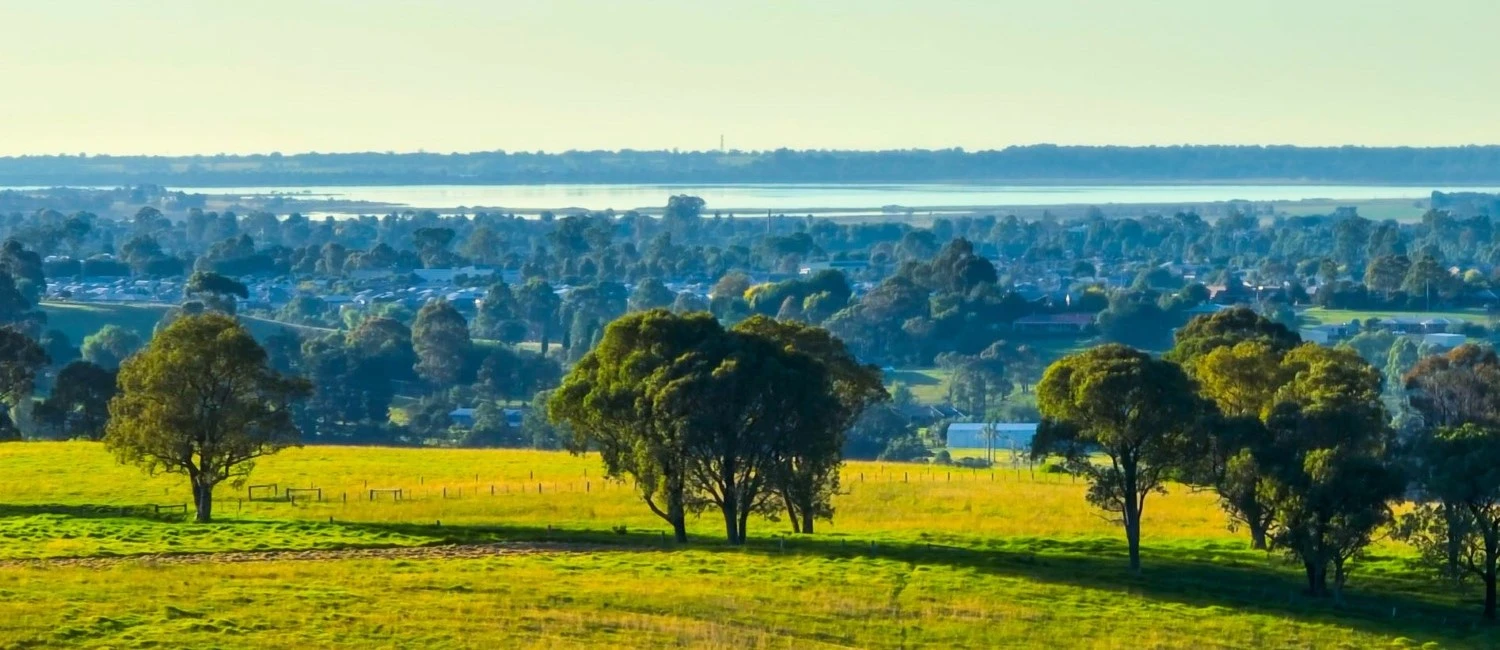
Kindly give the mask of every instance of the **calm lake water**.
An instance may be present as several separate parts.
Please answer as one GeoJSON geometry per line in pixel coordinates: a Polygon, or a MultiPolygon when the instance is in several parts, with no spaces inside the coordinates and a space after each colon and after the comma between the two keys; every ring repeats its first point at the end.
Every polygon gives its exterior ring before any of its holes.
{"type": "Polygon", "coordinates": [[[890,211],[974,208],[978,207],[1134,204],[1197,204],[1233,200],[1263,201],[1387,199],[1427,198],[1433,190],[1498,192],[1500,188],[1355,185],[1125,185],[1061,186],[960,184],[725,184],[721,185],[585,184],[550,185],[453,185],[172,188],[190,192],[249,195],[284,194],[294,197],[368,201],[422,208],[440,209],[485,207],[526,211],[580,209],[601,210],[658,209],[671,194],[690,194],[704,198],[710,211],[746,213],[817,211],[890,211]]]}

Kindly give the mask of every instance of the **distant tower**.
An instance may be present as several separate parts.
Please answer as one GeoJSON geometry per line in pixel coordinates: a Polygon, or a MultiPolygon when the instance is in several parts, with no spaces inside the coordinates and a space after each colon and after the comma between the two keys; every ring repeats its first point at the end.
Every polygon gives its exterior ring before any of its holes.
{"type": "Polygon", "coordinates": [[[719,149],[722,154],[725,150],[724,143],[724,137],[722,133],[720,136],[719,149]]]}

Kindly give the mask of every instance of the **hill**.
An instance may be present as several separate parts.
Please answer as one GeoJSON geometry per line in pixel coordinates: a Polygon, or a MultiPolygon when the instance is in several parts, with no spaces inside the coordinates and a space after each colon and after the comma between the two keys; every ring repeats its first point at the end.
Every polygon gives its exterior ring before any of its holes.
{"type": "MultiPolygon", "coordinates": [[[[54,328],[64,332],[75,345],[107,324],[113,324],[133,330],[145,340],[149,340],[157,324],[170,307],[158,304],[124,304],[45,302],[40,307],[47,316],[47,328],[54,328]]],[[[241,316],[241,320],[255,337],[262,340],[282,330],[327,332],[334,331],[286,323],[253,316],[241,316]]]]}

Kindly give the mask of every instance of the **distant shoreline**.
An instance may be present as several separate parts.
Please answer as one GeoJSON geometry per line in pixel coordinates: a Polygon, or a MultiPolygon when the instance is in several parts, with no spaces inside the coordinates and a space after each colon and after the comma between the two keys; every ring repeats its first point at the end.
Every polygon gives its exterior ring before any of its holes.
{"type": "MultiPolygon", "coordinates": [[[[323,182],[244,184],[225,183],[215,184],[158,184],[174,191],[241,189],[272,189],[290,187],[324,188],[367,187],[476,187],[485,186],[508,187],[589,186],[623,186],[677,188],[743,187],[748,188],[775,187],[790,187],[811,189],[849,187],[927,187],[963,185],[981,187],[1056,187],[1063,188],[1175,186],[1188,187],[1213,186],[1328,186],[1347,187],[1370,186],[1429,188],[1456,185],[1494,185],[1500,188],[1500,176],[1490,180],[1476,180],[1388,181],[1379,179],[1355,180],[1282,179],[1272,178],[1241,179],[1227,178],[1201,179],[1064,178],[1054,179],[967,179],[880,181],[811,181],[807,182],[749,181],[636,182],[607,180],[599,181],[481,181],[467,182],[453,181],[431,182],[323,182]]],[[[83,187],[79,185],[17,185],[13,187],[83,187]]],[[[300,194],[284,193],[286,197],[295,198],[300,194]]]]}
{"type": "Polygon", "coordinates": [[[866,151],[812,150],[735,151],[615,151],[427,153],[378,153],[161,156],[40,156],[0,157],[0,186],[111,186],[149,184],[190,187],[314,186],[632,184],[687,186],[709,184],[972,184],[1029,186],[1169,184],[1313,184],[1462,185],[1500,183],[1500,145],[1419,148],[1413,147],[1172,146],[1133,147],[1032,145],[972,152],[959,149],[866,151]]]}

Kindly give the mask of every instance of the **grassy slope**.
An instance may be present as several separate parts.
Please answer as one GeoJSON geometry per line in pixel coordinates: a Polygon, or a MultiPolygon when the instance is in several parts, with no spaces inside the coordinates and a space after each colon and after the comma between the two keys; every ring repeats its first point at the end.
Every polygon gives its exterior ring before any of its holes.
{"type": "Polygon", "coordinates": [[[948,385],[951,379],[951,373],[946,370],[933,368],[931,369],[899,369],[885,372],[885,381],[888,386],[893,386],[898,383],[903,384],[909,389],[917,402],[927,404],[943,403],[947,401],[948,385]]]}
{"type": "Polygon", "coordinates": [[[1345,201],[1317,200],[1274,202],[1276,212],[1293,215],[1323,215],[1332,214],[1341,207],[1354,207],[1360,216],[1378,221],[1393,220],[1408,222],[1418,221],[1427,210],[1427,200],[1395,199],[1367,199],[1345,201]]]}
{"type": "Polygon", "coordinates": [[[196,550],[306,548],[539,538],[605,541],[619,548],[609,552],[439,560],[286,561],[237,565],[164,565],[130,562],[107,568],[0,566],[0,642],[111,646],[159,643],[251,647],[302,647],[340,643],[431,647],[690,644],[705,646],[831,647],[968,646],[1214,647],[1223,646],[1371,647],[1403,637],[1450,647],[1482,646],[1495,640],[1474,630],[1475,593],[1455,596],[1408,566],[1406,549],[1384,542],[1357,565],[1345,607],[1302,599],[1297,572],[1279,558],[1246,551],[1209,496],[1177,489],[1148,501],[1144,577],[1127,575],[1118,531],[1083,503],[1083,487],[1060,477],[1021,472],[967,473],[896,464],[851,463],[835,521],[814,537],[776,541],[785,525],[756,521],[750,549],[724,549],[711,514],[691,523],[698,540],[689,550],[662,550],[659,524],[623,485],[600,488],[597,459],[538,452],[306,448],[265,459],[253,481],[317,487],[355,500],[315,504],[255,502],[236,509],[237,492],[221,492],[222,523],[202,526],[115,515],[118,505],[186,501],[183,480],[117,467],[100,447],[85,442],[0,445],[0,558],[196,550]],[[408,503],[359,501],[366,479],[372,487],[403,487],[416,494],[408,503]]]}
{"type": "MultiPolygon", "coordinates": [[[[169,308],[161,305],[93,304],[46,302],[41,305],[42,310],[47,316],[47,327],[62,330],[75,345],[79,345],[85,337],[94,333],[107,324],[115,324],[135,331],[144,339],[150,338],[157,324],[169,308]]],[[[283,329],[291,328],[305,332],[321,330],[282,323],[262,318],[246,317],[241,320],[250,332],[258,338],[263,339],[283,329]]]]}
{"type": "MultiPolygon", "coordinates": [[[[888,385],[899,383],[905,384],[919,403],[933,404],[946,402],[951,373],[941,368],[904,368],[885,372],[885,380],[888,385]]],[[[1087,348],[1091,342],[1074,339],[1040,339],[1020,342],[1032,348],[1044,367],[1061,357],[1087,348]]]]}
{"type": "Polygon", "coordinates": [[[1313,325],[1326,324],[1346,324],[1353,320],[1363,321],[1372,318],[1380,319],[1398,317],[1421,318],[1444,318],[1456,320],[1465,320],[1480,323],[1488,323],[1492,318],[1483,310],[1417,312],[1409,311],[1358,310],[1339,310],[1314,307],[1300,312],[1300,317],[1305,323],[1313,325]]]}
{"type": "Polygon", "coordinates": [[[155,326],[168,308],[154,305],[94,305],[74,303],[58,303],[48,302],[41,305],[47,316],[47,327],[62,330],[76,346],[85,338],[108,324],[114,324],[135,331],[144,338],[149,338],[155,326]]]}

